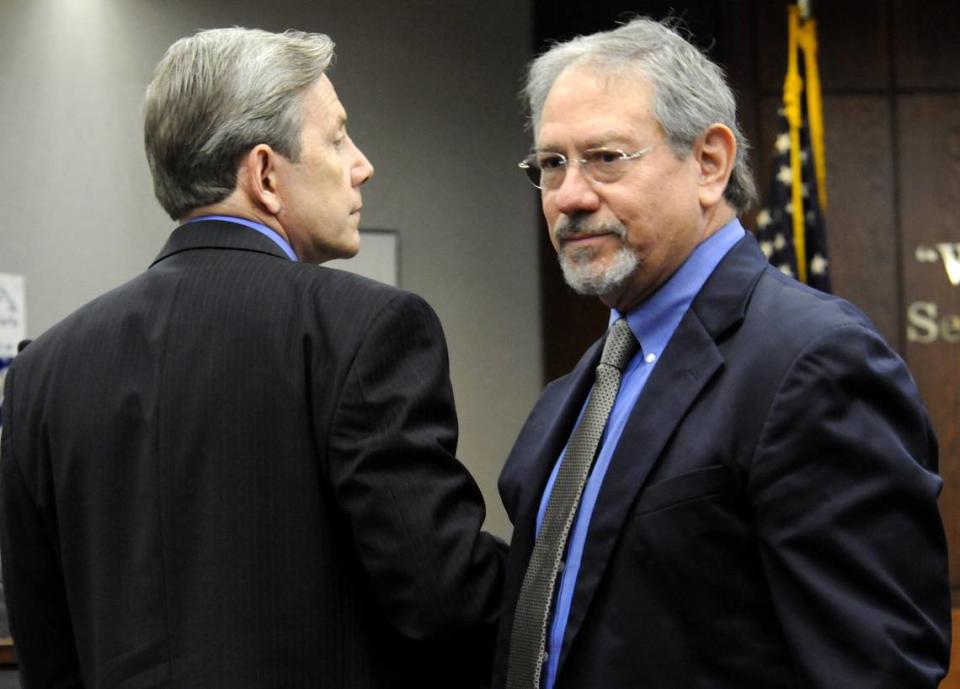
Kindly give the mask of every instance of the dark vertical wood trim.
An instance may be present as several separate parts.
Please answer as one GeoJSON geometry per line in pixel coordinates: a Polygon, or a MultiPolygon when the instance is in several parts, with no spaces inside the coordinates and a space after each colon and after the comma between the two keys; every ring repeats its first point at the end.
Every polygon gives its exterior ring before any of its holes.
{"type": "Polygon", "coordinates": [[[897,340],[894,344],[902,356],[906,357],[906,331],[903,321],[906,306],[905,301],[905,263],[904,249],[905,241],[903,231],[900,182],[901,178],[897,77],[898,58],[893,0],[886,0],[885,4],[887,13],[887,35],[889,55],[889,71],[887,89],[890,117],[890,136],[891,154],[893,218],[894,235],[899,239],[895,248],[896,272],[898,278],[896,282],[898,313],[896,318],[897,328],[897,340]]]}
{"type": "Polygon", "coordinates": [[[760,148],[762,139],[763,120],[762,95],[762,82],[760,47],[760,21],[759,14],[756,9],[756,0],[751,0],[749,11],[752,17],[751,52],[753,64],[753,82],[755,91],[754,104],[754,118],[755,126],[753,143],[753,154],[750,161],[753,172],[758,197],[757,210],[764,202],[766,180],[759,178],[761,152],[760,148]]]}

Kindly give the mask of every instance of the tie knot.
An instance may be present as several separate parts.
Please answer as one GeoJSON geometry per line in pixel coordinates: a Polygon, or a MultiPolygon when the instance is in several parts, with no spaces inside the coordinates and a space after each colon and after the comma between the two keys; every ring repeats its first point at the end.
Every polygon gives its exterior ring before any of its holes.
{"type": "Polygon", "coordinates": [[[621,318],[614,323],[608,334],[601,358],[601,363],[611,366],[622,372],[639,347],[638,343],[629,325],[625,319],[621,318]]]}

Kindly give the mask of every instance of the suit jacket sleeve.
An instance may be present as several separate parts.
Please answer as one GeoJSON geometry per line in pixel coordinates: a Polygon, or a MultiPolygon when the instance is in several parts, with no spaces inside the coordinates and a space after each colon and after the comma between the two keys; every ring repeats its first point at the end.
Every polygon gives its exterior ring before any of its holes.
{"type": "Polygon", "coordinates": [[[492,639],[500,600],[505,544],[481,530],[485,514],[481,493],[463,465],[455,457],[457,430],[444,337],[438,320],[428,305],[416,296],[402,292],[375,315],[350,368],[333,423],[329,446],[330,477],[338,502],[350,526],[360,559],[371,576],[383,612],[400,633],[411,639],[447,638],[484,629],[492,639]]]}
{"type": "Polygon", "coordinates": [[[50,532],[50,523],[41,517],[41,505],[52,505],[52,495],[31,491],[21,472],[14,444],[14,429],[18,420],[15,404],[15,365],[7,373],[3,415],[5,428],[0,453],[0,540],[5,590],[12,633],[15,639],[21,667],[20,678],[24,689],[36,687],[56,687],[60,689],[79,689],[83,686],[60,565],[59,554],[55,546],[57,536],[50,532]]]}
{"type": "Polygon", "coordinates": [[[749,486],[771,591],[800,675],[811,689],[850,687],[902,689],[934,688],[947,663],[949,611],[944,535],[936,501],[942,482],[936,474],[937,447],[924,410],[906,367],[877,334],[864,328],[845,326],[823,333],[797,357],[783,379],[767,419],[753,464],[749,486]]]}

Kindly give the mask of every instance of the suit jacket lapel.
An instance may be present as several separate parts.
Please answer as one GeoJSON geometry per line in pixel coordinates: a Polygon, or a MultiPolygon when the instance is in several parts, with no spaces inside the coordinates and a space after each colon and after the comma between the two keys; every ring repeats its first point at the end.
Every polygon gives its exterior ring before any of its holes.
{"type": "Polygon", "coordinates": [[[723,365],[723,357],[714,340],[739,323],[743,316],[750,294],[766,263],[749,234],[731,250],[707,282],[675,332],[631,413],[605,476],[591,520],[561,651],[560,668],[582,624],[623,527],[637,496],[671,436],[691,405],[695,403],[702,389],[723,365]]]}

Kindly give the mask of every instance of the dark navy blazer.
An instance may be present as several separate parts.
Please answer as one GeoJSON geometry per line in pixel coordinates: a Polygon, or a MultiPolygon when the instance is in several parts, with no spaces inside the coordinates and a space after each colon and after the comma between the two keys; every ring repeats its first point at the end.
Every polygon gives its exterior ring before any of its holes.
{"type": "MultiPolygon", "coordinates": [[[[555,689],[815,689],[934,689],[948,662],[950,613],[945,538],[936,502],[940,487],[935,436],[908,369],[863,315],[848,302],[808,289],[769,266],[749,235],[723,259],[683,319],[636,404],[612,460],[594,510],[561,654],[555,689]]],[[[569,375],[549,385],[527,420],[503,469],[499,489],[514,526],[494,687],[503,686],[513,608],[533,542],[537,508],[549,471],[568,437],[591,383],[600,348],[597,342],[569,375]]]]}

